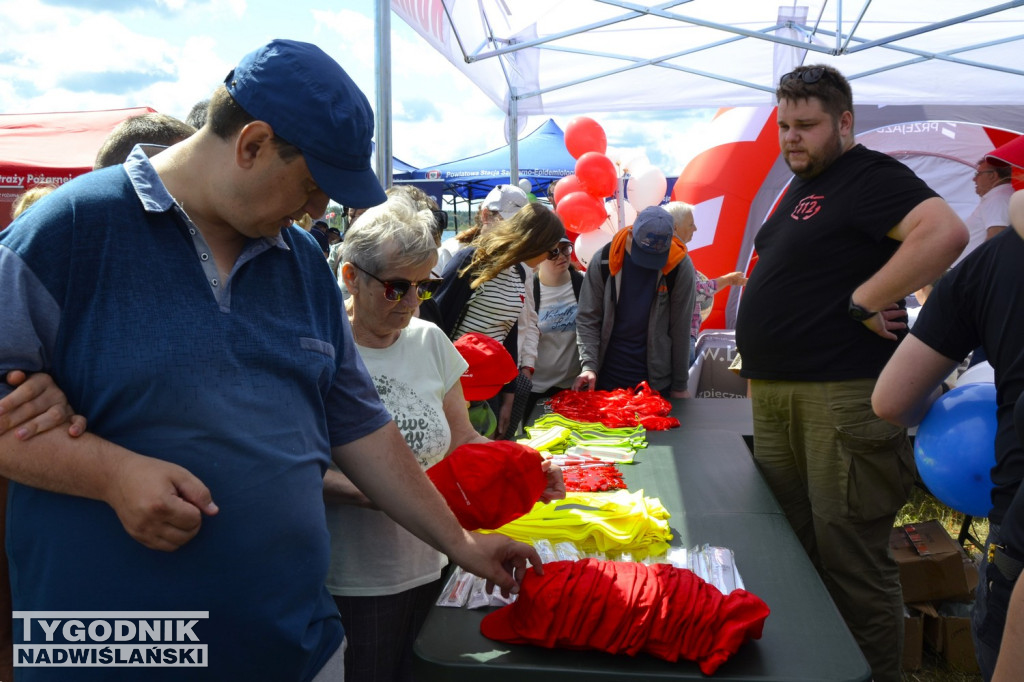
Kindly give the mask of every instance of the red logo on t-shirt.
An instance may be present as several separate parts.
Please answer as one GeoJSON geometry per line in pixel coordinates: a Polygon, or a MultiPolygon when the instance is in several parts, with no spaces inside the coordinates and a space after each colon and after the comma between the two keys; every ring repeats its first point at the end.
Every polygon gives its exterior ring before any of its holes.
{"type": "Polygon", "coordinates": [[[796,220],[807,220],[817,214],[821,209],[820,200],[824,199],[823,195],[810,195],[800,200],[792,212],[791,217],[796,220]]]}

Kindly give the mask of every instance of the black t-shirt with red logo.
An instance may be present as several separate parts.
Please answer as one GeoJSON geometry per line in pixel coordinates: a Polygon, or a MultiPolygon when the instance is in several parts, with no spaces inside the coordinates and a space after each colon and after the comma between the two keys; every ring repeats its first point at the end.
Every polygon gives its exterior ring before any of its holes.
{"type": "Polygon", "coordinates": [[[891,257],[901,243],[886,236],[917,204],[937,195],[905,165],[887,155],[856,145],[837,159],[821,175],[807,181],[795,177],[776,209],[754,237],[759,260],[743,293],[736,326],[737,347],[742,357],[742,377],[757,379],[804,381],[832,381],[877,377],[898,343],[883,339],[849,316],[848,305],[851,292],[878,271],[891,257]]]}

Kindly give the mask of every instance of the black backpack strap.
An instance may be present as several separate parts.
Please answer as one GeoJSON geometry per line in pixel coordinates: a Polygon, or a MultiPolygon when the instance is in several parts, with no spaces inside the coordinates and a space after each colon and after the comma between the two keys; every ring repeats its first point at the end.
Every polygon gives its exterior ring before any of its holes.
{"type": "Polygon", "coordinates": [[[580,293],[584,279],[584,275],[574,268],[569,269],[573,291],[577,302],[579,301],[580,293]]]}
{"type": "MultiPolygon", "coordinates": [[[[572,287],[576,301],[578,304],[584,278],[583,274],[574,268],[570,268],[569,271],[572,287]]],[[[533,290],[535,303],[535,307],[538,313],[540,308],[541,291],[539,277],[535,275],[533,281],[533,290]]],[[[607,267],[605,267],[604,277],[607,278],[607,267]]]]}
{"type": "MultiPolygon", "coordinates": [[[[609,265],[611,241],[599,250],[598,258],[599,266],[602,279],[607,285],[610,273],[610,267],[609,265]]],[[[615,279],[611,277],[611,284],[612,288],[611,297],[612,306],[617,305],[617,293],[615,279]]]]}
{"type": "Polygon", "coordinates": [[[605,245],[604,245],[598,253],[598,259],[602,280],[605,281],[609,278],[610,270],[609,263],[611,242],[605,245]]]}
{"type": "Polygon", "coordinates": [[[670,296],[678,273],[678,264],[665,276],[667,290],[670,296]]]}

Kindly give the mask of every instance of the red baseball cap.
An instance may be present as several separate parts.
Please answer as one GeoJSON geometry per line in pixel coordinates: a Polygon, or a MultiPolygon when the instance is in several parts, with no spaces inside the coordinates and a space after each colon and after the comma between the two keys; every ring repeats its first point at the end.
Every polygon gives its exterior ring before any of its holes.
{"type": "Polygon", "coordinates": [[[472,443],[459,446],[450,455],[426,470],[427,475],[445,499],[462,526],[467,530],[496,529],[530,511],[548,485],[542,466],[543,457],[533,448],[511,441],[492,441],[485,443],[472,443]]]}
{"type": "Polygon", "coordinates": [[[487,335],[476,332],[470,332],[460,337],[454,344],[469,366],[462,376],[461,381],[464,397],[470,401],[488,400],[497,394],[503,386],[514,379],[518,373],[516,362],[502,344],[487,335]]]}
{"type": "Polygon", "coordinates": [[[1010,165],[1024,168],[1024,135],[1022,135],[986,154],[986,160],[989,164],[997,166],[1003,166],[1010,165]]]}

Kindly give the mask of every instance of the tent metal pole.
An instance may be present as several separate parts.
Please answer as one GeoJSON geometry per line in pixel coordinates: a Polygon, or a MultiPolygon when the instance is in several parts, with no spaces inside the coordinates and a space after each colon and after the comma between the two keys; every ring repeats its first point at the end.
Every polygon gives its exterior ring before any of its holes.
{"type": "Polygon", "coordinates": [[[509,133],[510,168],[510,184],[518,187],[518,106],[517,89],[514,87],[510,87],[510,98],[508,119],[509,133]]]}
{"type": "Polygon", "coordinates": [[[392,133],[391,122],[392,118],[391,97],[391,49],[390,45],[391,27],[390,21],[391,15],[390,0],[377,0],[375,6],[375,63],[377,74],[375,124],[376,136],[375,159],[375,171],[381,186],[386,189],[392,185],[392,133]]]}

